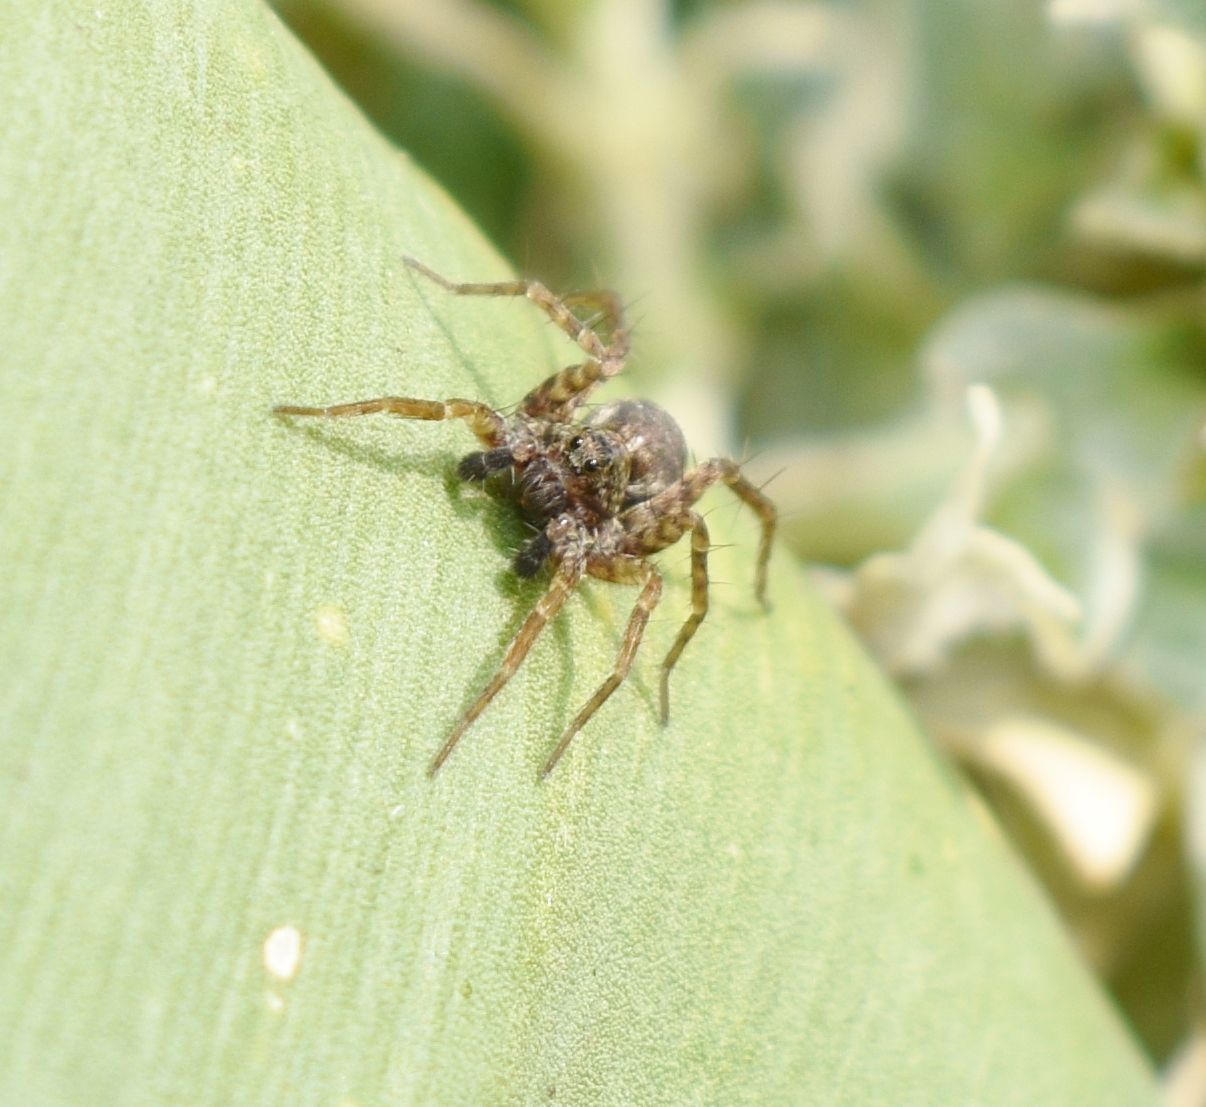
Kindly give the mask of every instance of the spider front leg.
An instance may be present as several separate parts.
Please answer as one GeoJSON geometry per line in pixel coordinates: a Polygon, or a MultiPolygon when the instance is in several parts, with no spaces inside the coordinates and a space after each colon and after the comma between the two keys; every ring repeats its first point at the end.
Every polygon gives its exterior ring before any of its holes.
{"type": "MultiPolygon", "coordinates": [[[[622,372],[629,348],[628,336],[624,325],[621,305],[615,293],[607,289],[572,293],[561,298],[561,303],[567,307],[572,304],[598,304],[600,317],[607,321],[611,337],[604,356],[564,368],[530,391],[521,402],[520,408],[526,415],[557,421],[568,421],[598,383],[622,372]]],[[[593,321],[578,321],[593,333],[593,321]]]]}
{"type": "Polygon", "coordinates": [[[524,297],[533,303],[592,358],[601,362],[621,360],[627,355],[628,344],[618,297],[608,290],[570,293],[564,296],[555,295],[541,282],[527,279],[493,282],[455,282],[433,270],[413,257],[405,256],[405,264],[455,295],[503,296],[524,297]],[[612,332],[610,342],[604,342],[595,331],[591,321],[580,320],[571,309],[573,304],[600,304],[604,317],[609,321],[612,332]]]}
{"type": "Polygon", "coordinates": [[[428,769],[428,775],[433,776],[447,759],[463,735],[517,671],[534,643],[547,624],[560,610],[582,576],[582,567],[577,563],[563,562],[556,571],[545,594],[530,613],[509,645],[499,670],[464,714],[433,759],[428,769]]]}
{"type": "Polygon", "coordinates": [[[488,446],[496,448],[502,440],[506,428],[503,417],[483,403],[461,399],[437,401],[399,397],[383,397],[321,407],[278,405],[272,409],[275,414],[293,417],[341,418],[383,413],[427,421],[464,420],[479,439],[488,446]]]}
{"type": "Polygon", "coordinates": [[[589,361],[568,367],[548,378],[525,396],[519,407],[525,414],[560,421],[567,421],[595,385],[618,374],[623,368],[629,349],[628,335],[619,298],[610,290],[581,291],[558,296],[539,281],[522,279],[496,282],[454,282],[411,257],[404,257],[407,266],[456,295],[507,296],[524,297],[534,304],[588,355],[589,361]],[[606,342],[595,330],[595,319],[581,320],[572,309],[577,305],[593,305],[599,308],[598,317],[605,321],[610,333],[606,342]]]}
{"type": "Polygon", "coordinates": [[[634,583],[644,578],[644,586],[634,606],[612,672],[582,708],[563,734],[553,752],[541,770],[541,777],[547,777],[559,761],[572,739],[625,679],[630,670],[651,614],[659,601],[663,585],[661,576],[651,563],[640,561],[635,563],[629,558],[602,559],[590,566],[591,574],[611,580],[634,583]]]}

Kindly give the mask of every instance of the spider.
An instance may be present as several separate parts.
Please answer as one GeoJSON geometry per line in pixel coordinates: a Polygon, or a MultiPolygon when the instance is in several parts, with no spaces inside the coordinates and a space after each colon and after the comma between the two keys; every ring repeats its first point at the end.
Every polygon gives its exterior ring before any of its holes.
{"type": "Polygon", "coordinates": [[[555,295],[538,281],[522,280],[458,284],[408,256],[406,265],[456,296],[523,296],[539,308],[584,351],[587,360],[561,370],[530,391],[510,416],[472,399],[427,400],[392,396],[320,407],[281,405],[272,409],[280,416],[338,418],[384,413],[425,421],[463,420],[485,448],[463,457],[457,469],[462,480],[480,482],[509,473],[505,488],[536,532],[515,555],[513,567],[520,578],[535,577],[547,563],[552,569],[548,588],[510,642],[498,671],[463,714],[431,762],[427,773],[435,775],[468,729],[518,670],[537,638],[585,576],[641,586],[612,671],[569,724],[540,772],[542,779],[552,772],[573,738],[628,675],[650,616],[662,596],[663,578],[648,557],[691,533],[692,610],[661,665],[659,699],[661,723],[669,719],[669,675],[708,611],[708,526],[692,507],[710,485],[722,481],[761,518],[762,530],[755,579],[755,596],[765,606],[766,577],[777,513],[773,503],[746,479],[733,459],[715,458],[688,469],[684,435],[669,414],[648,400],[620,400],[579,416],[578,411],[597,384],[621,373],[630,347],[618,297],[604,290],[555,295]],[[582,320],[574,309],[594,308],[599,314],[582,320]],[[605,323],[606,341],[595,327],[605,323]]]}

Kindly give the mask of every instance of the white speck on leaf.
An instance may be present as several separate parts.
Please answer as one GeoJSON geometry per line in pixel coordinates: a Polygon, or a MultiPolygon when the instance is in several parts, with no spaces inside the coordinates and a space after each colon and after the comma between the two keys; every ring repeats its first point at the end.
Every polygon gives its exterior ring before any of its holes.
{"type": "Polygon", "coordinates": [[[323,640],[333,645],[341,646],[346,645],[350,638],[350,633],[344,610],[333,604],[327,604],[319,607],[315,613],[315,622],[319,633],[323,640]]]}
{"type": "Polygon", "coordinates": [[[268,936],[263,945],[263,959],[266,970],[275,978],[282,981],[289,981],[295,976],[300,965],[302,946],[302,936],[298,929],[290,925],[275,928],[268,936]]]}

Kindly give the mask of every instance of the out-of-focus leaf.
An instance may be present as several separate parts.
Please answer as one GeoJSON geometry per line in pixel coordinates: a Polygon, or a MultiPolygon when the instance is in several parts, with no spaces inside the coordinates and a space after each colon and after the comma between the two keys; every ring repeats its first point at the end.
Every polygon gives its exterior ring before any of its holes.
{"type": "Polygon", "coordinates": [[[1193,327],[1108,308],[1087,298],[1031,288],[1001,291],[969,301],[938,328],[927,344],[924,359],[938,389],[950,389],[972,380],[990,381],[1006,398],[1038,405],[1048,414],[1050,446],[1026,479],[1008,488],[989,517],[1005,531],[1020,538],[1081,596],[1087,610],[1084,637],[1087,664],[1117,650],[1129,630],[1148,575],[1160,567],[1144,557],[1154,530],[1170,525],[1180,508],[1180,473],[1194,452],[1206,396],[1206,377],[1201,373],[1202,334],[1193,327]]]}
{"type": "Polygon", "coordinates": [[[953,6],[939,0],[916,5],[914,117],[906,156],[897,173],[896,194],[901,211],[936,274],[953,278],[960,294],[971,284],[1049,271],[1060,244],[1065,204],[1093,179],[1094,151],[1103,142],[1103,131],[1084,122],[1110,112],[1122,79],[1121,46],[1105,36],[1054,33],[1039,4],[1004,4],[979,0],[953,6]]]}
{"type": "Polygon", "coordinates": [[[1206,509],[1201,506],[1188,511],[1158,539],[1150,559],[1150,576],[1134,640],[1134,653],[1143,668],[1164,691],[1206,719],[1206,509]]]}
{"type": "Polygon", "coordinates": [[[1196,0],[1148,0],[1138,7],[1136,12],[1148,22],[1165,21],[1182,27],[1187,31],[1206,36],[1206,12],[1196,0]]]}
{"type": "Polygon", "coordinates": [[[924,351],[927,368],[943,389],[971,379],[989,381],[1007,397],[1043,408],[1051,431],[1046,458],[1037,462],[1026,480],[1013,482],[989,516],[1008,533],[1018,536],[1076,591],[1084,603],[1083,664],[1089,668],[1130,643],[1156,686],[1202,685],[1183,673],[1206,671],[1202,637],[1183,628],[1194,625],[1188,594],[1206,597],[1206,571],[1161,553],[1154,534],[1172,527],[1199,534],[1193,549],[1201,550],[1201,522],[1176,522],[1182,510],[1184,470],[1196,454],[1206,396],[1202,336],[1195,328],[1101,305],[1085,297],[1021,287],[970,300],[936,330],[924,351]],[[1136,636],[1132,624],[1142,601],[1146,610],[1136,636]],[[1170,591],[1181,596],[1170,611],[1165,604],[1170,591]]]}
{"type": "Polygon", "coordinates": [[[1206,399],[1206,375],[1202,373],[1203,335],[1190,325],[1140,317],[1085,296],[1037,287],[1012,287],[970,299],[945,318],[928,340],[922,357],[935,385],[948,390],[979,381],[992,384],[1007,399],[1017,394],[1042,402],[1052,415],[1051,453],[1090,473],[1121,480],[1164,506],[1171,491],[1172,474],[1190,446],[1206,399]]]}

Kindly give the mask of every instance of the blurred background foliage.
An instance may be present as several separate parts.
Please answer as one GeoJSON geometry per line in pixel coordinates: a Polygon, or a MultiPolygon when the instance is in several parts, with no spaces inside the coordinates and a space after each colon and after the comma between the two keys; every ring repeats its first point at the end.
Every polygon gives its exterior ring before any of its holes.
{"type": "Polygon", "coordinates": [[[742,453],[784,507],[786,536],[908,695],[935,740],[957,759],[1052,893],[1090,961],[1165,1074],[1170,1103],[1206,1103],[1206,1018],[1197,979],[1206,930],[1206,462],[1206,7],[1172,0],[1018,0],[710,3],[705,0],[277,0],[280,14],[384,132],[437,177],[522,270],[561,288],[608,284],[623,290],[638,321],[631,387],[674,408],[697,451],[742,453]]]}

